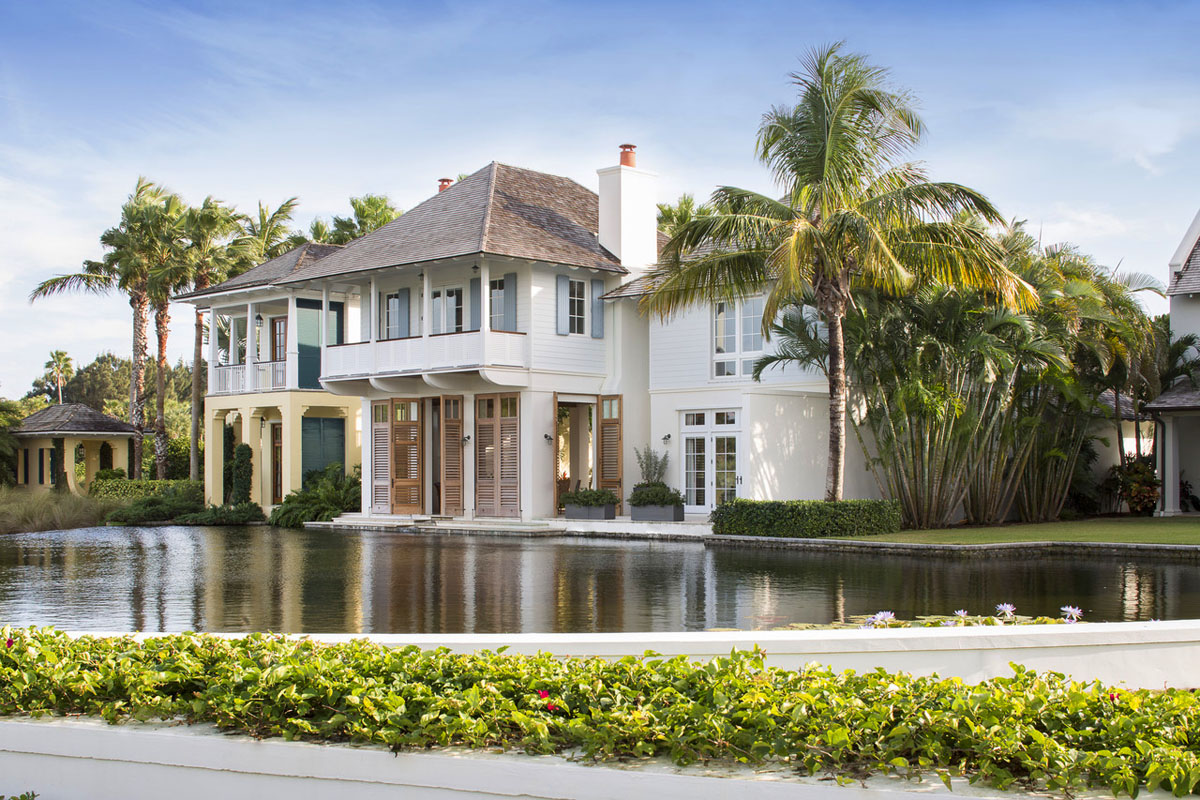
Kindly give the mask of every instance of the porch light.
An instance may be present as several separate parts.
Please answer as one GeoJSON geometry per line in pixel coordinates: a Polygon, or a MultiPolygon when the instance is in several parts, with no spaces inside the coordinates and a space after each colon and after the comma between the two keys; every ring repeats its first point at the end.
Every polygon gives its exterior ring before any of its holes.
{"type": "Polygon", "coordinates": [[[671,439],[671,434],[669,433],[662,437],[662,442],[664,445],[668,445],[671,439]]]}
{"type": "Polygon", "coordinates": [[[255,317],[255,326],[261,328],[263,324],[263,316],[259,312],[255,317]]]}
{"type": "Polygon", "coordinates": [[[545,433],[544,436],[545,441],[549,444],[553,442],[553,438],[549,433],[545,433]]]}
{"type": "Polygon", "coordinates": [[[462,442],[464,445],[469,443],[471,440],[471,434],[467,434],[462,437],[462,442]]]}
{"type": "Polygon", "coordinates": [[[479,271],[479,266],[476,264],[472,266],[472,272],[474,273],[478,273],[479,271]]]}

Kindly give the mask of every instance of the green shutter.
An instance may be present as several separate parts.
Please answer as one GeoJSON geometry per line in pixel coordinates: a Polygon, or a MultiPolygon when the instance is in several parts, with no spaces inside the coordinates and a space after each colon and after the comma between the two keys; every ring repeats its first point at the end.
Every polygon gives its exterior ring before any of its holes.
{"type": "Polygon", "coordinates": [[[323,470],[331,463],[345,463],[345,420],[340,418],[302,418],[301,449],[302,475],[307,476],[309,472],[323,470]]]}
{"type": "Polygon", "coordinates": [[[298,298],[297,303],[298,383],[301,389],[321,389],[319,378],[321,368],[320,359],[320,301],[298,298]]]}

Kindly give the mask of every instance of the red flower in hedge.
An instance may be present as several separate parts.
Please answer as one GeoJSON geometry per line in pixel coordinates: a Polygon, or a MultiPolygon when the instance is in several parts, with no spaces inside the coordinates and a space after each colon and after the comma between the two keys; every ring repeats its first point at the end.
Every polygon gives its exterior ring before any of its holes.
{"type": "MultiPolygon", "coordinates": [[[[545,690],[538,690],[538,694],[541,699],[547,699],[549,696],[549,692],[545,690]]],[[[547,702],[546,709],[550,711],[555,711],[558,707],[551,702],[547,702]]]]}
{"type": "Polygon", "coordinates": [[[14,640],[12,637],[8,637],[6,641],[6,648],[11,649],[14,645],[14,640]]]}

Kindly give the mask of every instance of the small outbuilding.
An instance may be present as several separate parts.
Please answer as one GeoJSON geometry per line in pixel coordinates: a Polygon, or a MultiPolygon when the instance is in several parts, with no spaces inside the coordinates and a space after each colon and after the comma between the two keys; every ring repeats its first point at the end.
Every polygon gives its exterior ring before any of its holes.
{"type": "Polygon", "coordinates": [[[136,431],[134,426],[81,404],[61,404],[47,407],[26,417],[12,433],[18,440],[20,448],[17,454],[17,485],[32,491],[48,491],[56,487],[60,479],[65,479],[67,489],[77,494],[84,494],[99,469],[126,468],[132,439],[136,431]],[[76,474],[76,463],[81,458],[85,466],[81,483],[76,474]]]}

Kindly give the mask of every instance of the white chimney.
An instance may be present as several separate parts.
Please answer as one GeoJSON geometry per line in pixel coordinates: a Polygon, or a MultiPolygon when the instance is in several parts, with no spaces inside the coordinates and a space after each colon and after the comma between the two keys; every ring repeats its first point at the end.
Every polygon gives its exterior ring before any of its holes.
{"type": "Polygon", "coordinates": [[[620,164],[599,170],[599,243],[620,259],[623,266],[631,272],[630,278],[636,277],[652,267],[657,261],[657,235],[656,174],[636,168],[635,146],[630,144],[620,145],[620,164]]]}

